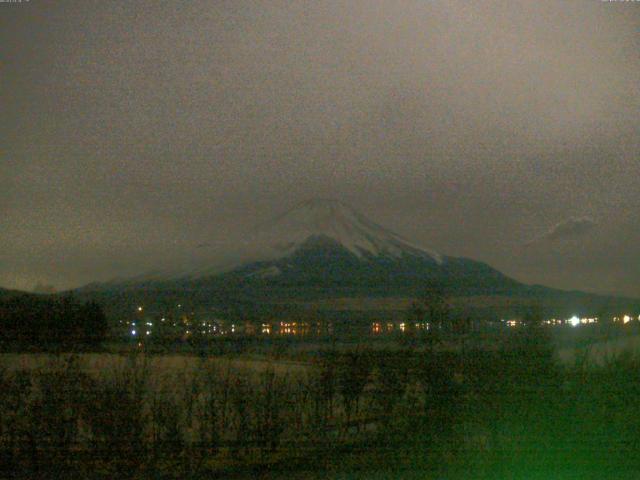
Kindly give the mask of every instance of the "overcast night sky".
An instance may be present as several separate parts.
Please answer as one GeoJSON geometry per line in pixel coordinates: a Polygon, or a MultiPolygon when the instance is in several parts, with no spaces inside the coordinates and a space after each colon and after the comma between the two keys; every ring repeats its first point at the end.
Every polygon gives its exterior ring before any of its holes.
{"type": "Polygon", "coordinates": [[[0,179],[0,286],[30,290],[42,283],[62,289],[119,276],[132,275],[191,257],[203,243],[219,254],[257,223],[311,197],[335,197],[418,244],[446,254],[482,260],[523,282],[640,297],[640,3],[589,1],[365,1],[135,1],[35,1],[0,4],[1,38],[0,179]]]}

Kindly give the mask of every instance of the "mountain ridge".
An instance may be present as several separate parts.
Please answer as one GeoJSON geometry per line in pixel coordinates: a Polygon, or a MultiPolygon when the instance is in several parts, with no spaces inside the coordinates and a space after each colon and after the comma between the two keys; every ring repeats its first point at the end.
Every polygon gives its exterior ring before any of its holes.
{"type": "Polygon", "coordinates": [[[188,298],[191,304],[218,306],[235,302],[262,305],[291,301],[353,297],[418,297],[428,284],[438,283],[453,297],[496,296],[566,299],[566,304],[579,305],[581,298],[590,298],[592,303],[607,305],[612,297],[575,292],[567,292],[549,287],[528,285],[511,278],[485,263],[465,258],[442,255],[414,245],[393,232],[375,223],[339,201],[322,199],[304,202],[256,228],[247,238],[245,243],[253,253],[222,270],[206,264],[186,274],[136,278],[105,284],[94,284],[79,290],[88,295],[112,292],[105,296],[129,302],[135,297],[145,302],[168,303],[188,298]]]}

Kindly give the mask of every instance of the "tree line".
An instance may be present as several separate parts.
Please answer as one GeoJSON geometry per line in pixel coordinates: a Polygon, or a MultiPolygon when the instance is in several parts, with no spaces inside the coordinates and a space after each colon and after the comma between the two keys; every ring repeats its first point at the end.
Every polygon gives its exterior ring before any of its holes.
{"type": "Polygon", "coordinates": [[[104,340],[108,330],[107,319],[100,305],[92,301],[83,303],[71,296],[55,297],[28,295],[22,295],[0,300],[0,343],[5,347],[37,347],[41,348],[62,347],[95,346],[104,340]]]}

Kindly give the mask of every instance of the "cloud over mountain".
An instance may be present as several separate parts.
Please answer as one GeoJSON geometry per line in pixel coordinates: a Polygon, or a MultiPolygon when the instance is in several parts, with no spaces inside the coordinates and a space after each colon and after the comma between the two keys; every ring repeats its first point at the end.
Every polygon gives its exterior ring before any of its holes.
{"type": "Polygon", "coordinates": [[[553,242],[585,235],[594,229],[598,225],[592,218],[585,216],[582,217],[571,217],[555,225],[543,234],[533,239],[527,243],[529,245],[544,242],[553,242]]]}

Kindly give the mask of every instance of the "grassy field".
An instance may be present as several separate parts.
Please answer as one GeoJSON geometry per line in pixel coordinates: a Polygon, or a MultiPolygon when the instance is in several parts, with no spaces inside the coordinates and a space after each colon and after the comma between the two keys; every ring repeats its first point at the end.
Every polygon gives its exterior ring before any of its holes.
{"type": "Polygon", "coordinates": [[[571,365],[578,361],[586,360],[592,364],[603,365],[614,360],[621,355],[635,355],[640,353],[640,335],[631,335],[612,338],[595,339],[578,346],[569,346],[558,348],[557,353],[559,361],[567,365],[571,365]]]}
{"type": "MultiPolygon", "coordinates": [[[[309,366],[302,362],[284,359],[277,360],[266,357],[257,358],[239,357],[207,357],[205,362],[201,357],[193,355],[170,354],[166,355],[149,355],[133,353],[134,357],[143,362],[150,375],[173,373],[191,373],[214,366],[221,369],[232,369],[262,372],[268,369],[272,369],[279,373],[292,372],[290,373],[304,372],[309,366]]],[[[132,355],[105,353],[88,353],[55,355],[48,353],[6,353],[0,355],[0,367],[9,371],[24,370],[58,369],[60,361],[73,357],[81,371],[97,376],[115,369],[121,369],[131,362],[132,355]]]]}
{"type": "MultiPolygon", "coordinates": [[[[326,350],[307,355],[306,361],[246,357],[228,358],[179,355],[47,354],[6,354],[0,357],[0,473],[10,478],[321,478],[528,479],[640,478],[640,359],[634,354],[602,355],[600,348],[589,347],[595,357],[578,353],[560,363],[547,332],[522,330],[504,338],[491,349],[464,348],[447,351],[411,348],[326,350]]],[[[638,339],[620,337],[601,344],[618,352],[626,345],[636,348],[638,339]]],[[[593,344],[593,336],[583,336],[578,339],[582,349],[593,344]]]]}

